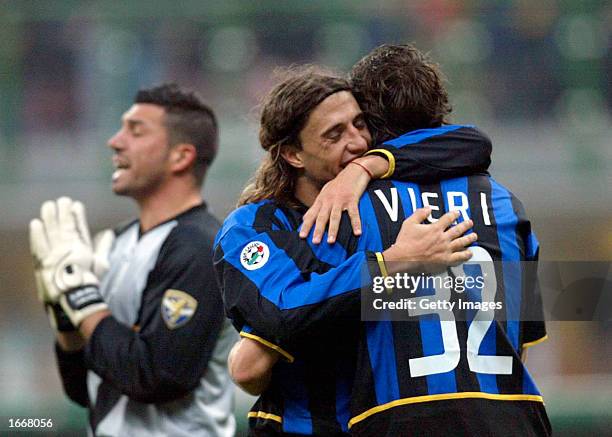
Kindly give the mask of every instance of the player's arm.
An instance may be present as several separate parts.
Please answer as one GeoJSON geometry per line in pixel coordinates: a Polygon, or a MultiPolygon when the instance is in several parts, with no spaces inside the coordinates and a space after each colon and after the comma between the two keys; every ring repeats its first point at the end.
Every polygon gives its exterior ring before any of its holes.
{"type": "Polygon", "coordinates": [[[422,208],[405,222],[394,246],[383,252],[360,251],[347,258],[340,245],[324,247],[329,251],[316,253],[307,241],[299,238],[297,232],[269,229],[265,232],[243,225],[234,224],[221,231],[216,247],[215,262],[224,297],[226,312],[239,330],[244,324],[251,326],[267,340],[283,348],[293,349],[291,345],[322,334],[337,320],[358,318],[360,313],[360,290],[370,285],[374,276],[382,276],[399,270],[385,271],[381,258],[392,263],[393,268],[408,271],[421,272],[425,262],[446,265],[454,265],[467,260],[472,254],[464,248],[475,241],[476,234],[461,235],[473,225],[469,221],[450,228],[450,224],[457,218],[458,212],[448,213],[434,225],[421,224],[430,211],[422,208]],[[261,252],[261,263],[250,263],[252,252],[261,252]]]}
{"type": "Polygon", "coordinates": [[[381,144],[366,153],[366,155],[377,155],[387,157],[389,162],[389,171],[382,177],[419,183],[429,183],[445,179],[463,176],[480,172],[486,172],[491,163],[492,144],[490,139],[482,132],[472,126],[466,125],[446,125],[438,128],[418,130],[381,144]]]}
{"type": "Polygon", "coordinates": [[[63,389],[68,398],[82,407],[88,407],[89,403],[89,396],[87,390],[87,369],[85,365],[83,352],[84,340],[65,314],[60,305],[56,304],[47,306],[47,311],[52,326],[56,332],[55,354],[63,389]]]}
{"type": "Polygon", "coordinates": [[[161,248],[156,265],[149,274],[143,295],[137,328],[123,325],[111,316],[103,319],[99,322],[85,348],[85,360],[88,367],[127,396],[140,402],[151,403],[167,402],[184,396],[197,386],[206,369],[219,335],[224,316],[221,298],[214,276],[211,257],[212,244],[203,237],[198,238],[198,230],[178,226],[171,232],[161,248]]]}
{"type": "Polygon", "coordinates": [[[230,375],[235,383],[245,391],[250,394],[256,396],[261,394],[267,387],[271,379],[273,367],[280,357],[280,354],[260,341],[255,340],[251,338],[243,337],[240,341],[235,344],[230,353],[228,359],[228,364],[230,375]]]}
{"type": "Polygon", "coordinates": [[[111,231],[104,231],[96,241],[96,246],[91,242],[83,205],[66,197],[62,197],[56,201],[46,201],[41,208],[41,217],[30,222],[30,246],[35,263],[34,272],[39,300],[43,303],[51,325],[56,333],[56,356],[64,390],[72,400],[83,406],[88,406],[88,397],[86,386],[86,376],[87,370],[84,363],[82,349],[85,341],[77,329],[84,318],[99,311],[104,312],[106,305],[102,302],[97,289],[98,280],[105,272],[108,266],[107,257],[115,237],[111,231]],[[77,309],[70,304],[73,296],[83,293],[77,309]]]}
{"type": "Polygon", "coordinates": [[[361,278],[361,268],[367,268],[368,260],[375,263],[375,253],[360,252],[338,266],[334,266],[316,257],[311,247],[294,232],[282,230],[271,230],[259,232],[248,226],[234,225],[225,233],[216,246],[215,253],[215,266],[222,290],[226,313],[238,331],[242,331],[245,325],[252,326],[258,339],[262,339],[283,352],[287,361],[293,361],[293,352],[285,349],[286,342],[299,342],[304,336],[314,335],[323,330],[327,320],[345,317],[349,314],[357,315],[359,311],[359,290],[366,280],[361,278]],[[263,261],[258,264],[247,264],[259,247],[263,261]],[[252,244],[253,251],[248,250],[252,244]]]}
{"type": "Polygon", "coordinates": [[[55,349],[56,359],[64,391],[69,398],[76,403],[84,407],[89,406],[89,399],[86,382],[87,374],[87,369],[84,360],[84,353],[82,347],[75,350],[66,349],[56,342],[55,349]]]}
{"type": "Polygon", "coordinates": [[[361,224],[357,204],[371,179],[387,178],[412,181],[418,183],[427,183],[486,171],[491,163],[491,141],[481,132],[470,126],[452,125],[439,128],[415,131],[391,141],[379,145],[348,165],[331,181],[326,184],[311,207],[304,216],[300,236],[305,239],[314,225],[314,230],[312,239],[315,244],[319,244],[329,221],[328,242],[332,243],[336,240],[342,211],[347,211],[351,221],[355,235],[361,235],[361,224]]]}
{"type": "Polygon", "coordinates": [[[59,304],[47,306],[47,311],[52,326],[56,332],[55,354],[62,385],[65,393],[71,400],[84,407],[87,407],[89,403],[89,398],[86,381],[87,377],[87,369],[85,365],[83,349],[85,342],[81,335],[71,322],[59,304]]]}

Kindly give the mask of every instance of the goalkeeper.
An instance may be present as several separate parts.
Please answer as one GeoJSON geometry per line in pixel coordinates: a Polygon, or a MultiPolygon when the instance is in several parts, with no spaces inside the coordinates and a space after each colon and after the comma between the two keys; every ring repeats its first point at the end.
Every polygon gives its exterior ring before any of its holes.
{"type": "Polygon", "coordinates": [[[174,84],[139,91],[131,108],[123,115],[121,128],[109,141],[115,168],[112,179],[112,189],[116,194],[132,197],[139,207],[139,218],[113,232],[105,231],[92,244],[83,205],[66,197],[42,204],[40,219],[34,219],[30,225],[31,248],[36,262],[35,273],[39,295],[57,332],[56,355],[64,389],[72,401],[89,408],[90,432],[98,436],[198,435],[233,436],[236,424],[231,413],[233,390],[226,366],[227,356],[236,339],[232,329],[224,318],[221,297],[214,276],[211,258],[213,239],[220,224],[208,211],[201,195],[202,182],[217,150],[217,124],[213,111],[196,96],[174,84]]]}

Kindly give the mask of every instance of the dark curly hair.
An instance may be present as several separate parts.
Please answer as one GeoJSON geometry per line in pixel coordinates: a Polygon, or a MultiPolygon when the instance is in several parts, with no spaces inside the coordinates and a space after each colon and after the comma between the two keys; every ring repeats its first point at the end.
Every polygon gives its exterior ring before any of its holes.
{"type": "Polygon", "coordinates": [[[160,106],[165,109],[166,116],[165,121],[171,146],[182,143],[194,144],[198,158],[193,168],[195,178],[197,183],[201,186],[208,167],[212,164],[218,149],[218,126],[216,117],[213,111],[196,92],[184,89],[175,83],[169,83],[154,87],[139,90],[134,99],[134,103],[146,103],[160,106]]]}
{"type": "Polygon", "coordinates": [[[284,148],[291,147],[301,150],[300,134],[313,110],[324,100],[331,95],[341,91],[351,91],[350,85],[347,80],[328,72],[319,66],[308,66],[294,67],[276,72],[281,80],[268,94],[263,100],[259,136],[261,147],[268,152],[252,180],[243,191],[238,204],[241,205],[266,199],[274,199],[295,207],[294,190],[298,173],[297,169],[288,164],[281,155],[284,148]]]}
{"type": "Polygon", "coordinates": [[[354,65],[349,76],[355,96],[367,117],[369,128],[376,142],[382,142],[416,129],[437,127],[448,122],[447,118],[452,109],[448,99],[448,94],[443,83],[445,79],[437,64],[411,44],[383,45],[376,48],[354,65]]]}

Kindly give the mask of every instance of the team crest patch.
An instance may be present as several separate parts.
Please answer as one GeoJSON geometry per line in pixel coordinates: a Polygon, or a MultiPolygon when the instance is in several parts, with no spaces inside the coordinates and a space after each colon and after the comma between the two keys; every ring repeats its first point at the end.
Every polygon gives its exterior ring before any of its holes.
{"type": "Polygon", "coordinates": [[[190,295],[182,291],[173,289],[168,289],[164,294],[162,301],[162,306],[161,310],[163,320],[169,329],[175,329],[186,324],[192,317],[197,307],[197,300],[190,295]]]}
{"type": "Polygon", "coordinates": [[[243,267],[248,270],[255,270],[264,266],[268,261],[270,253],[268,246],[264,243],[259,241],[253,241],[245,246],[242,251],[240,256],[240,260],[243,267]]]}

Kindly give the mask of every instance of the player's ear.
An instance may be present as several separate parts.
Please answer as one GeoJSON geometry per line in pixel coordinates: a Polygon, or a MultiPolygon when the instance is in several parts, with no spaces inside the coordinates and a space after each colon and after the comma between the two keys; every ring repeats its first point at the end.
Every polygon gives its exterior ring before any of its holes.
{"type": "Polygon", "coordinates": [[[197,151],[194,145],[187,143],[180,143],[172,146],[170,154],[170,162],[172,170],[176,172],[181,172],[191,167],[195,162],[197,158],[197,151]]]}
{"type": "Polygon", "coordinates": [[[303,168],[304,166],[302,156],[302,150],[299,149],[293,146],[287,146],[282,149],[281,153],[281,157],[286,161],[292,166],[296,168],[303,168]]]}

